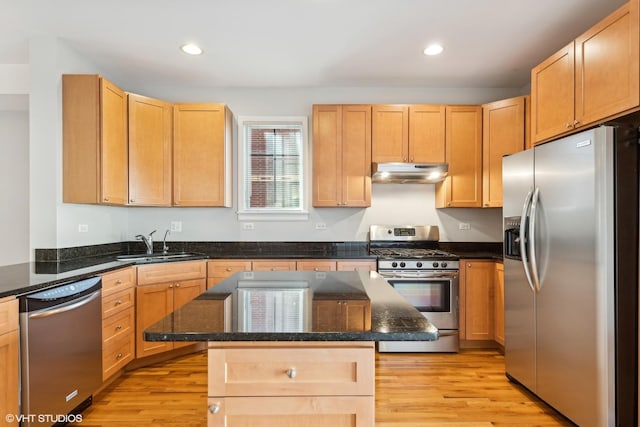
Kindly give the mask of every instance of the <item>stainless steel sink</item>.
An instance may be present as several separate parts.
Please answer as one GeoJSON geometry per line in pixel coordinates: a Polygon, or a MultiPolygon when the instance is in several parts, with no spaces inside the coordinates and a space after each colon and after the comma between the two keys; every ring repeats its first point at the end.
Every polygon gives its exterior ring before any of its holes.
{"type": "Polygon", "coordinates": [[[164,253],[144,254],[122,255],[116,257],[116,261],[123,261],[140,263],[149,262],[155,262],[173,260],[192,257],[202,257],[203,255],[195,253],[186,253],[183,252],[179,253],[164,253]]]}

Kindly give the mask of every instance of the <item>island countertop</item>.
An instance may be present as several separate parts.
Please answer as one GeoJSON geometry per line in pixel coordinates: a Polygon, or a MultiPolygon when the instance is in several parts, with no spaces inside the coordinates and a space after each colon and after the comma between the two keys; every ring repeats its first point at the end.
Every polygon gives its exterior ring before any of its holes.
{"type": "MultiPolygon", "coordinates": [[[[268,271],[264,272],[239,272],[215,286],[145,330],[144,339],[150,341],[388,341],[430,341],[438,339],[438,329],[400,295],[390,284],[375,272],[337,272],[268,271]],[[339,310],[344,310],[345,319],[354,314],[347,314],[346,306],[363,308],[367,316],[361,327],[349,327],[334,321],[335,311],[330,307],[333,302],[339,310]],[[320,301],[330,302],[328,311],[321,307],[320,301]]],[[[356,316],[362,316],[361,309],[356,316]]]]}

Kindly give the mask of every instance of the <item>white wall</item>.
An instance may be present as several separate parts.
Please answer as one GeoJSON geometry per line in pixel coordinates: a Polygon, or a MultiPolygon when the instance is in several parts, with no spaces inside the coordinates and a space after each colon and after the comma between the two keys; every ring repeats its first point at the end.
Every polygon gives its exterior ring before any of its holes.
{"type": "Polygon", "coordinates": [[[28,111],[0,111],[0,170],[3,176],[0,180],[0,197],[3,201],[0,205],[0,224],[2,224],[2,238],[0,248],[0,265],[7,265],[29,261],[29,122],[28,111]]]}
{"type": "Polygon", "coordinates": [[[229,106],[234,115],[306,115],[311,118],[311,106],[315,103],[434,103],[477,104],[519,95],[521,91],[512,89],[377,87],[321,88],[214,88],[192,87],[131,87],[126,80],[126,71],[106,72],[85,60],[58,39],[38,36],[30,42],[30,188],[30,249],[64,247],[116,242],[131,239],[137,234],[158,230],[157,237],[174,221],[182,221],[183,233],[171,235],[170,240],[232,241],[240,240],[321,241],[366,240],[369,224],[400,223],[437,224],[441,226],[441,241],[501,241],[500,209],[460,209],[434,210],[434,185],[374,184],[371,209],[311,209],[309,222],[258,222],[253,231],[242,231],[233,208],[123,208],[62,204],[62,186],[61,73],[100,73],[127,91],[175,102],[223,102],[229,106]],[[469,222],[472,230],[458,231],[458,222],[469,222]],[[316,231],[315,226],[319,221],[327,224],[327,231],[316,231]],[[88,224],[89,231],[83,234],[78,231],[79,224],[88,224]]]}

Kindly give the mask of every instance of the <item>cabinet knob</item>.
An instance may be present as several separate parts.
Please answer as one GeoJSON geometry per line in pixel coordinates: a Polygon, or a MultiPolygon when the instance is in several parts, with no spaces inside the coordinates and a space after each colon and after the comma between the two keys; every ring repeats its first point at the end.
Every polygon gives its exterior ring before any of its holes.
{"type": "Polygon", "coordinates": [[[571,123],[566,123],[566,128],[569,129],[572,127],[571,123]]]}
{"type": "Polygon", "coordinates": [[[296,369],[294,368],[290,368],[287,372],[287,376],[292,379],[295,379],[297,375],[296,369]]]}
{"type": "Polygon", "coordinates": [[[220,403],[216,403],[209,406],[208,409],[211,414],[217,414],[220,412],[221,406],[220,408],[220,403]]]}
{"type": "Polygon", "coordinates": [[[116,329],[116,331],[122,330],[123,326],[122,328],[122,325],[117,325],[115,329],[116,329]]]}
{"type": "Polygon", "coordinates": [[[226,270],[227,272],[231,272],[233,270],[229,267],[227,267],[226,270]]]}
{"type": "Polygon", "coordinates": [[[118,353],[116,356],[116,360],[118,360],[122,359],[123,355],[122,353],[118,353]]]}
{"type": "Polygon", "coordinates": [[[315,266],[314,271],[319,271],[319,269],[320,268],[316,267],[315,266]]]}
{"type": "Polygon", "coordinates": [[[172,288],[173,288],[173,285],[171,284],[167,287],[172,288]]]}
{"type": "Polygon", "coordinates": [[[104,199],[105,202],[108,202],[109,200],[108,196],[107,198],[106,196],[104,199]]]}
{"type": "Polygon", "coordinates": [[[579,125],[580,123],[581,122],[576,119],[574,119],[573,124],[575,126],[579,125]]]}
{"type": "Polygon", "coordinates": [[[134,199],[130,199],[130,203],[134,203],[136,201],[134,199]]]}
{"type": "Polygon", "coordinates": [[[180,287],[180,283],[176,283],[176,288],[179,288],[180,287]]]}
{"type": "Polygon", "coordinates": [[[116,307],[117,306],[122,304],[122,301],[121,300],[117,300],[115,303],[116,307]]]}
{"type": "Polygon", "coordinates": [[[122,280],[121,279],[117,279],[115,283],[117,285],[118,285],[122,284],[122,280]]]}

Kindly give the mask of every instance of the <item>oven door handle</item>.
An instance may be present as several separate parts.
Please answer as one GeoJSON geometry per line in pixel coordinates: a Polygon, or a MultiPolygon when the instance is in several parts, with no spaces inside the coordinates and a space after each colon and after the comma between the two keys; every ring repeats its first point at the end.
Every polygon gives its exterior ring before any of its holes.
{"type": "Polygon", "coordinates": [[[440,273],[427,275],[421,274],[416,274],[404,273],[388,275],[381,273],[381,276],[386,279],[395,279],[400,278],[400,279],[404,278],[409,279],[433,279],[452,278],[456,278],[460,274],[453,272],[449,273],[440,273]]]}

